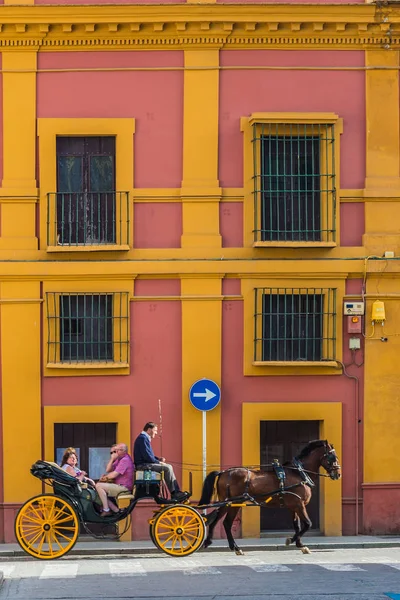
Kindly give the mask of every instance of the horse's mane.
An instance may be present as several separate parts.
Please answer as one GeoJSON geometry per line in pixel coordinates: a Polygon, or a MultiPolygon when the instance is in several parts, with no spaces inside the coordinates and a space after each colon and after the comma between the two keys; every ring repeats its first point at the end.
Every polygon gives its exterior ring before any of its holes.
{"type": "Polygon", "coordinates": [[[313,440],[308,443],[307,446],[305,446],[297,457],[299,459],[301,459],[307,457],[311,452],[317,448],[325,445],[326,441],[327,440],[313,440]]]}

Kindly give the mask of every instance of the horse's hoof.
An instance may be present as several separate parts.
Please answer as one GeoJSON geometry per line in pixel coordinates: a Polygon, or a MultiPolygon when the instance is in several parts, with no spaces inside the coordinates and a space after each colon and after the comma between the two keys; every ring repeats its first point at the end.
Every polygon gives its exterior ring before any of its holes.
{"type": "Polygon", "coordinates": [[[291,538],[286,538],[286,540],[285,545],[288,546],[292,543],[292,542],[291,538]]]}
{"type": "Polygon", "coordinates": [[[239,549],[236,549],[235,552],[236,555],[244,555],[244,554],[243,550],[239,549]]]}
{"type": "Polygon", "coordinates": [[[301,548],[302,553],[305,554],[311,554],[311,552],[308,547],[305,546],[301,548]]]}

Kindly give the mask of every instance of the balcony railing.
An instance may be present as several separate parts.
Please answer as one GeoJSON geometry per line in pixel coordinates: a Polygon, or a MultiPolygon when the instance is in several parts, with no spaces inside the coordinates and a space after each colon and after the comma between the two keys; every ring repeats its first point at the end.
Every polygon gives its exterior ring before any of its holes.
{"type": "Polygon", "coordinates": [[[124,247],[129,246],[130,234],[129,209],[129,192],[108,191],[106,192],[55,192],[47,194],[47,244],[51,247],[86,247],[101,246],[124,247]]]}

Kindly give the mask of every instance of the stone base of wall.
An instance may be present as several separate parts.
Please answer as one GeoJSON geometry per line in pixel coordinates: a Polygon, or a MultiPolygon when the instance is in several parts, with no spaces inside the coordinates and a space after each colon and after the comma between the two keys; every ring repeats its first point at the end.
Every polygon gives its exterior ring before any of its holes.
{"type": "Polygon", "coordinates": [[[16,542],[16,539],[14,529],[14,525],[16,516],[22,504],[7,503],[3,503],[0,508],[2,515],[0,521],[2,525],[2,532],[1,541],[5,543],[11,543],[16,542]]]}
{"type": "Polygon", "coordinates": [[[365,483],[362,485],[363,491],[363,533],[371,535],[379,535],[400,534],[400,482],[392,483],[365,483]]]}

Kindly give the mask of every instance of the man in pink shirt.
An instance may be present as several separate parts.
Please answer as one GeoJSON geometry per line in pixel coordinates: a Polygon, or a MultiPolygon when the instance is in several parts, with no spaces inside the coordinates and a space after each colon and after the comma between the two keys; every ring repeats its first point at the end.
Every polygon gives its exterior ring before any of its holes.
{"type": "Polygon", "coordinates": [[[113,449],[108,467],[111,462],[111,470],[103,475],[95,486],[102,503],[102,507],[101,516],[105,517],[118,510],[114,503],[108,501],[108,497],[116,497],[123,492],[131,492],[133,487],[133,477],[134,467],[133,462],[128,453],[128,449],[126,444],[117,444],[113,449]]]}

